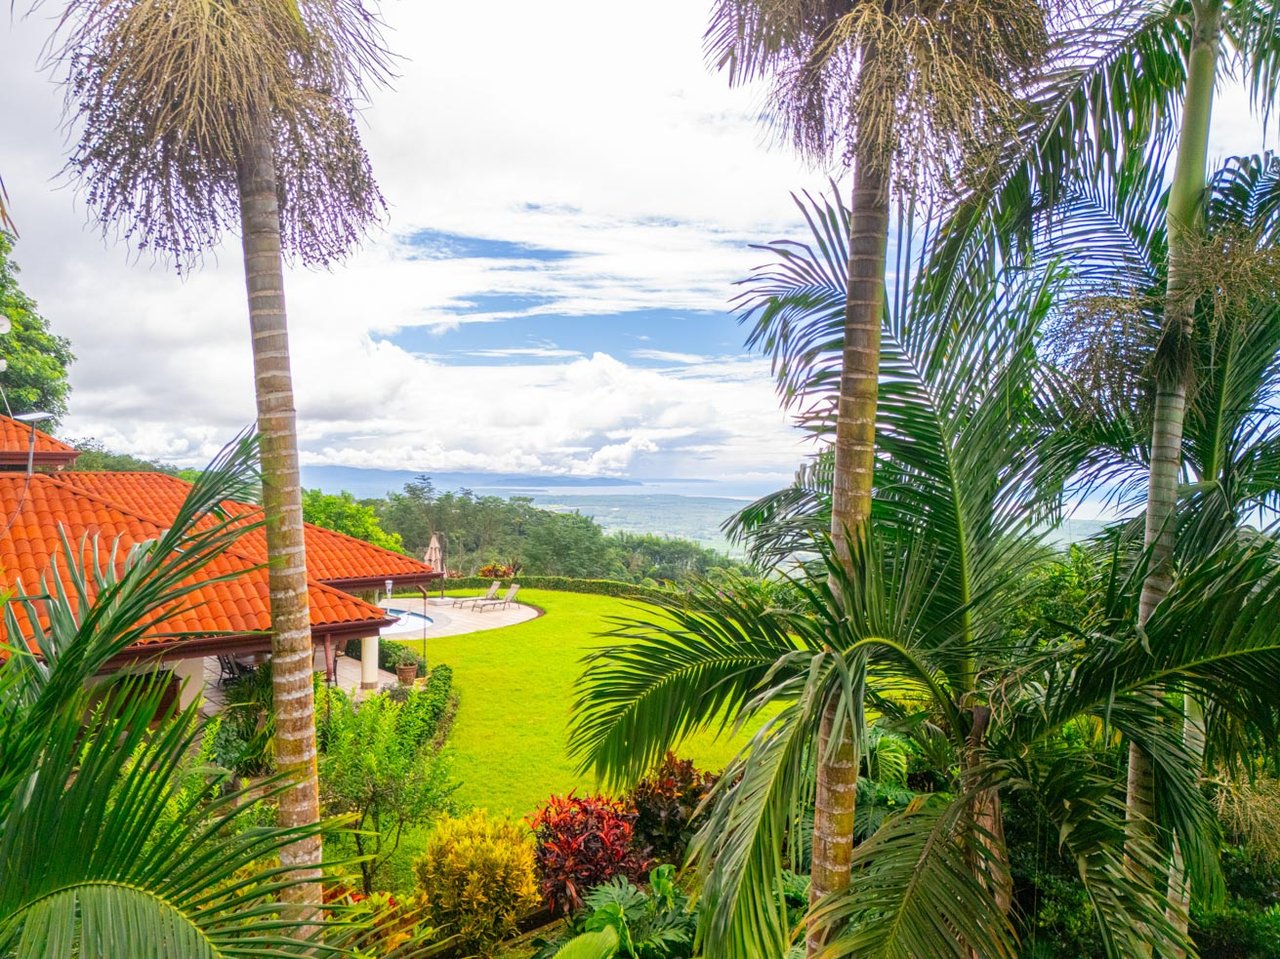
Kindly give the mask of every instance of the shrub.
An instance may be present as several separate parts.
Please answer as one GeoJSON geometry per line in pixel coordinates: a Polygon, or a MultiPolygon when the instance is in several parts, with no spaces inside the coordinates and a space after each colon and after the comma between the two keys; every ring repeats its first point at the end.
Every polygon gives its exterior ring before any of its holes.
{"type": "Polygon", "coordinates": [[[402,737],[416,745],[426,745],[437,736],[442,722],[448,710],[452,692],[452,670],[448,665],[440,664],[431,671],[425,684],[419,687],[396,687],[395,692],[398,697],[403,689],[403,702],[397,722],[397,727],[402,737]]]}
{"type": "Polygon", "coordinates": [[[681,760],[669,751],[661,765],[653,774],[636,785],[627,798],[636,813],[634,832],[636,844],[651,856],[665,862],[681,862],[690,838],[700,823],[694,818],[698,807],[718,779],[714,774],[698,770],[691,760],[681,760]]]}
{"type": "Polygon", "coordinates": [[[220,715],[206,726],[204,736],[210,740],[207,758],[214,764],[229,770],[238,778],[249,778],[265,775],[273,771],[274,761],[272,743],[273,732],[272,683],[269,663],[263,663],[247,674],[226,684],[224,694],[227,705],[220,715]]]}
{"type": "MultiPolygon", "coordinates": [[[[316,706],[318,744],[323,750],[319,760],[320,796],[327,814],[354,813],[356,830],[349,834],[359,860],[363,893],[370,894],[382,870],[397,851],[407,827],[426,822],[451,806],[450,796],[456,785],[451,779],[447,757],[430,748],[430,735],[420,739],[405,734],[407,703],[398,703],[385,695],[370,696],[358,704],[340,689],[322,686],[316,706]]],[[[418,725],[411,715],[408,726],[418,725]]]]}
{"type": "Polygon", "coordinates": [[[476,573],[477,578],[494,579],[504,579],[513,575],[513,571],[510,566],[497,563],[487,563],[479,568],[476,573]]]}
{"type": "Polygon", "coordinates": [[[1262,910],[1252,904],[1232,902],[1218,910],[1194,916],[1195,922],[1193,937],[1201,959],[1273,959],[1280,954],[1280,906],[1262,910]]]}
{"type": "Polygon", "coordinates": [[[457,934],[462,951],[490,955],[495,944],[517,932],[519,919],[539,905],[533,845],[527,832],[519,823],[489,818],[485,811],[478,809],[461,818],[441,818],[415,867],[419,886],[423,893],[425,918],[445,934],[457,934]]]}
{"type": "Polygon", "coordinates": [[[368,932],[360,937],[359,945],[364,951],[359,954],[388,955],[410,943],[424,943],[434,938],[433,932],[421,917],[421,904],[415,897],[399,898],[386,892],[378,892],[368,895],[346,889],[326,891],[325,904],[332,910],[334,918],[340,921],[357,923],[368,928],[368,932]]]}
{"type": "MultiPolygon", "coordinates": [[[[407,646],[397,642],[380,638],[378,650],[378,668],[392,673],[400,663],[414,663],[418,665],[420,675],[427,674],[427,662],[422,656],[407,646]]],[[[358,661],[362,659],[361,640],[352,640],[347,643],[345,655],[358,661]]]]}
{"type": "Polygon", "coordinates": [[[566,796],[554,796],[529,820],[537,838],[536,856],[543,897],[549,907],[567,915],[582,908],[584,894],[617,874],[638,882],[643,877],[647,864],[635,847],[633,827],[635,814],[621,802],[602,796],[575,797],[572,792],[566,796]]]}

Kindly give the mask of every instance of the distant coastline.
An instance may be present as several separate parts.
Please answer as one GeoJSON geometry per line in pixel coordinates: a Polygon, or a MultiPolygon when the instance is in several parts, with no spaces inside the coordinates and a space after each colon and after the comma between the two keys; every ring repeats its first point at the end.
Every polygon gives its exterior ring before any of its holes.
{"type": "MultiPolygon", "coordinates": [[[[771,487],[768,483],[669,478],[639,480],[635,479],[457,472],[426,472],[437,492],[469,490],[480,496],[528,497],[540,508],[561,512],[576,511],[591,517],[607,531],[649,534],[687,539],[738,557],[742,549],[732,546],[721,532],[722,523],[748,502],[787,482],[783,478],[771,487]]],[[[378,498],[403,490],[404,485],[420,477],[424,472],[333,466],[303,466],[302,485],[332,493],[347,491],[359,498],[378,498]]],[[[1067,519],[1047,536],[1048,543],[1059,547],[1088,538],[1103,529],[1103,520],[1067,519]]]]}

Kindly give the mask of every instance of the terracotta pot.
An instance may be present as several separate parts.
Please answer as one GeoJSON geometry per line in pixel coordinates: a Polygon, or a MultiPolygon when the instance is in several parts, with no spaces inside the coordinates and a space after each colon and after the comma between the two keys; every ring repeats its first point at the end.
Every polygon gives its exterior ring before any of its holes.
{"type": "Polygon", "coordinates": [[[400,684],[406,686],[413,685],[418,673],[418,663],[401,663],[396,666],[396,673],[400,684]]]}

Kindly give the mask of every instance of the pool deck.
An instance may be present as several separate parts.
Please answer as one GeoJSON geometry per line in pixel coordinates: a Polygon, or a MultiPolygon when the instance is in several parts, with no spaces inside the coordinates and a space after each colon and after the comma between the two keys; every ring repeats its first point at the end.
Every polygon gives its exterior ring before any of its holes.
{"type": "MultiPolygon", "coordinates": [[[[425,632],[426,638],[451,636],[483,631],[517,624],[537,617],[541,612],[533,607],[518,602],[503,608],[476,609],[454,606],[455,598],[451,597],[442,598],[434,597],[424,602],[421,597],[395,597],[381,604],[412,612],[422,613],[432,618],[433,623],[425,632]]],[[[422,637],[423,633],[412,631],[396,635],[383,635],[387,639],[394,639],[408,642],[422,637]]]]}

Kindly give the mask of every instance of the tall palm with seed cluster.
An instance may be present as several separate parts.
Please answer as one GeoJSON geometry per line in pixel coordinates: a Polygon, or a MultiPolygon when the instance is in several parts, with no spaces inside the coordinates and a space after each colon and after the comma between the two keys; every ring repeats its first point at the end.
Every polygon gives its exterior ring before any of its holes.
{"type": "MultiPolygon", "coordinates": [[[[1118,5],[1087,25],[1040,88],[1027,121],[1000,164],[996,178],[972,193],[941,247],[940,262],[958,257],[957,249],[983,250],[991,268],[1026,254],[1034,211],[1051,207],[1080,180],[1117,175],[1125,163],[1152,150],[1168,151],[1173,159],[1161,231],[1167,238],[1163,289],[1154,310],[1161,336],[1150,365],[1153,400],[1149,428],[1145,514],[1146,573],[1137,614],[1140,627],[1153,615],[1178,575],[1176,541],[1181,483],[1185,475],[1183,441],[1198,338],[1195,319],[1198,306],[1211,291],[1201,283],[1204,271],[1198,263],[1207,248],[1203,204],[1206,191],[1209,131],[1217,82],[1230,70],[1247,84],[1253,107],[1264,117],[1273,110],[1280,67],[1280,7],[1265,0],[1171,0],[1153,5],[1118,5]]],[[[1127,803],[1134,844],[1149,843],[1159,824],[1152,761],[1135,743],[1129,750],[1127,803]]],[[[1171,913],[1186,915],[1187,884],[1176,861],[1170,883],[1171,913]]],[[[1202,739],[1201,704],[1191,699],[1184,723],[1194,753],[1202,739]]]]}
{"type": "MultiPolygon", "coordinates": [[[[218,4],[197,0],[69,0],[60,19],[56,62],[65,74],[68,108],[76,139],[69,167],[103,228],[189,269],[229,231],[241,233],[253,356],[270,573],[276,761],[295,781],[279,802],[281,825],[296,826],[318,820],[318,808],[310,633],[294,403],[290,370],[283,269],[286,254],[309,264],[327,264],[347,253],[384,208],[352,116],[354,99],[388,75],[388,59],[375,17],[360,0],[230,0],[218,4]]],[[[306,871],[319,866],[319,838],[310,836],[281,852],[284,864],[306,871]]],[[[319,886],[313,882],[296,887],[307,902],[319,902],[319,886]]]]}
{"type": "MultiPolygon", "coordinates": [[[[1043,7],[1034,0],[984,0],[966,5],[924,0],[891,5],[860,0],[718,0],[713,11],[706,44],[712,61],[735,85],[766,77],[770,82],[769,111],[783,133],[806,158],[824,163],[836,158],[852,166],[843,339],[836,400],[831,536],[847,567],[860,550],[845,537],[863,538],[870,514],[890,198],[895,192],[907,202],[926,187],[948,189],[975,159],[996,128],[1015,119],[1018,85],[1038,67],[1050,40],[1043,7]]],[[[812,895],[815,901],[846,886],[853,846],[858,750],[855,740],[855,705],[835,686],[825,701],[819,748],[812,895]]]]}

